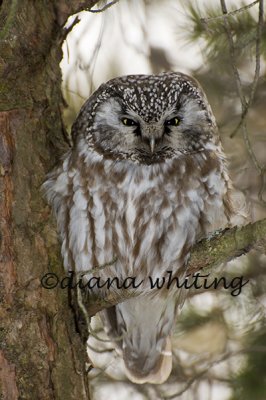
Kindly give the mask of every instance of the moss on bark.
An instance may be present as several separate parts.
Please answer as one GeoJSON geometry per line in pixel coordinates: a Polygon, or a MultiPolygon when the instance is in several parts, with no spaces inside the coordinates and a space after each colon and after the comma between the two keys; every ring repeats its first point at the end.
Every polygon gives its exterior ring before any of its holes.
{"type": "Polygon", "coordinates": [[[62,56],[61,46],[65,34],[63,26],[70,14],[81,9],[86,4],[90,8],[96,1],[70,1],[65,0],[53,1],[3,0],[0,4],[0,283],[1,289],[0,322],[0,398],[9,400],[22,399],[89,399],[89,394],[85,366],[86,356],[84,347],[75,330],[72,313],[68,305],[68,297],[65,291],[49,291],[42,288],[40,283],[41,277],[51,269],[59,275],[63,274],[61,258],[50,211],[41,196],[40,187],[48,170],[50,170],[61,153],[66,147],[62,134],[63,130],[60,110],[63,105],[61,94],[61,72],[59,66],[62,56]]]}

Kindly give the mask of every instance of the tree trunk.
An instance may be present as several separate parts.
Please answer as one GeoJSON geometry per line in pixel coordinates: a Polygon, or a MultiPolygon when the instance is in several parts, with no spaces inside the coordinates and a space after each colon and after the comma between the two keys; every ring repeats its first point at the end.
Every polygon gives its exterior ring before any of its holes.
{"type": "MultiPolygon", "coordinates": [[[[68,16],[96,4],[97,0],[0,0],[0,286],[1,290],[0,319],[0,400],[31,399],[86,400],[90,398],[87,377],[85,369],[87,359],[84,342],[76,329],[66,290],[47,290],[41,286],[41,278],[50,271],[60,276],[64,275],[55,226],[49,209],[41,195],[40,188],[46,174],[53,166],[67,146],[64,140],[61,112],[63,105],[61,94],[61,72],[59,66],[62,57],[61,46],[67,32],[63,28],[68,16]]],[[[265,236],[265,221],[256,225],[257,231],[251,235],[251,226],[237,233],[237,246],[227,246],[227,240],[233,241],[230,232],[223,236],[223,246],[208,241],[196,253],[197,265],[200,256],[203,264],[212,263],[220,257],[234,256],[248,250],[250,245],[265,236]]],[[[90,310],[92,314],[108,304],[101,304],[90,310]]]]}
{"type": "Polygon", "coordinates": [[[76,333],[73,316],[68,304],[68,294],[63,290],[48,290],[41,287],[41,277],[51,270],[61,276],[63,272],[58,242],[50,211],[41,195],[40,188],[45,176],[66,146],[62,136],[63,129],[60,110],[63,104],[61,93],[61,72],[59,66],[62,56],[61,48],[64,32],[63,25],[69,15],[82,9],[85,4],[89,9],[96,1],[77,1],[57,0],[51,1],[5,0],[0,2],[0,217],[0,285],[1,289],[0,326],[0,398],[5,400],[24,399],[90,399],[85,369],[86,354],[80,336],[76,333]]]}

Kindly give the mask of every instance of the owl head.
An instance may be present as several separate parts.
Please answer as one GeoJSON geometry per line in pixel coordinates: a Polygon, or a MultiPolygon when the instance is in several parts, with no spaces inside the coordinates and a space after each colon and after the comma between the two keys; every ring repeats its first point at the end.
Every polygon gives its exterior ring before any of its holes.
{"type": "MultiPolygon", "coordinates": [[[[169,376],[172,366],[171,342],[170,338],[178,311],[185,297],[184,291],[163,289],[151,291],[148,278],[158,279],[173,269],[174,276],[184,276],[191,246],[208,232],[226,225],[235,211],[231,202],[231,186],[213,115],[203,91],[195,80],[181,73],[165,73],[155,76],[135,75],[116,78],[104,84],[87,100],[73,126],[72,131],[74,145],[65,156],[64,161],[49,176],[43,187],[55,212],[61,238],[65,269],[80,272],[88,271],[94,266],[100,265],[105,267],[94,273],[106,282],[116,276],[122,281],[133,276],[142,282],[136,297],[127,299],[123,290],[120,303],[101,312],[104,325],[124,359],[126,375],[135,383],[163,383],[169,376]],[[110,264],[111,259],[117,260],[110,264]]],[[[119,291],[114,287],[107,289],[104,285],[91,291],[101,299],[119,291]]],[[[95,276],[90,271],[86,277],[95,276]]]]}
{"type": "Polygon", "coordinates": [[[73,141],[85,140],[90,149],[106,158],[114,160],[124,160],[146,164],[162,163],[167,159],[180,156],[182,154],[190,154],[205,150],[215,135],[216,131],[216,124],[208,102],[203,91],[195,80],[181,73],[165,73],[158,75],[131,75],[113,79],[102,85],[97,90],[82,107],[79,117],[73,127],[73,141]]]}

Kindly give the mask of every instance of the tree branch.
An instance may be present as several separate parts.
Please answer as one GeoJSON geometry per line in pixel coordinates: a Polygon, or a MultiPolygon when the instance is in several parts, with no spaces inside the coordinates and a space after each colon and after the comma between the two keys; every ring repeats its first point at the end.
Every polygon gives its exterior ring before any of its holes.
{"type": "Polygon", "coordinates": [[[108,3],[100,9],[93,10],[91,9],[87,10],[92,13],[99,13],[103,12],[115,4],[118,3],[119,0],[115,0],[111,1],[110,3],[108,3]]]}
{"type": "MultiPolygon", "coordinates": [[[[266,218],[255,223],[251,223],[242,227],[235,227],[214,233],[213,235],[199,242],[193,247],[187,269],[187,274],[192,274],[202,269],[215,269],[216,266],[247,253],[255,246],[261,246],[263,250],[266,249],[266,218]]],[[[135,297],[139,295],[139,293],[133,291],[121,289],[118,294],[108,293],[107,297],[103,299],[89,299],[89,304],[87,305],[88,315],[91,316],[104,309],[115,305],[129,298],[135,297]]]]}
{"type": "Polygon", "coordinates": [[[263,249],[266,249],[266,219],[264,219],[253,223],[248,224],[242,227],[235,227],[221,231],[213,235],[209,238],[204,239],[195,245],[192,251],[188,266],[188,273],[194,273],[199,270],[205,268],[214,268],[222,263],[227,262],[233,259],[249,252],[255,246],[262,246],[263,249]]]}
{"type": "Polygon", "coordinates": [[[68,17],[82,11],[88,11],[94,13],[102,12],[106,10],[110,7],[118,2],[120,0],[116,0],[112,1],[104,6],[101,9],[93,10],[90,9],[98,3],[99,3],[99,0],[74,0],[70,1],[64,0],[58,0],[56,4],[56,10],[57,20],[60,27],[64,26],[67,21],[68,17]]]}

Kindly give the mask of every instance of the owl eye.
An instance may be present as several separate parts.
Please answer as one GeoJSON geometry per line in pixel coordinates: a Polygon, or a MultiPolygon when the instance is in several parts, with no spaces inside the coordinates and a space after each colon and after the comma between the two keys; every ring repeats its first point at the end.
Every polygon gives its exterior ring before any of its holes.
{"type": "Polygon", "coordinates": [[[134,121],[134,120],[127,118],[122,118],[121,122],[126,126],[138,126],[137,122],[134,121]]]}
{"type": "Polygon", "coordinates": [[[168,126],[178,126],[180,122],[180,119],[176,117],[173,118],[165,121],[165,125],[168,126]]]}

